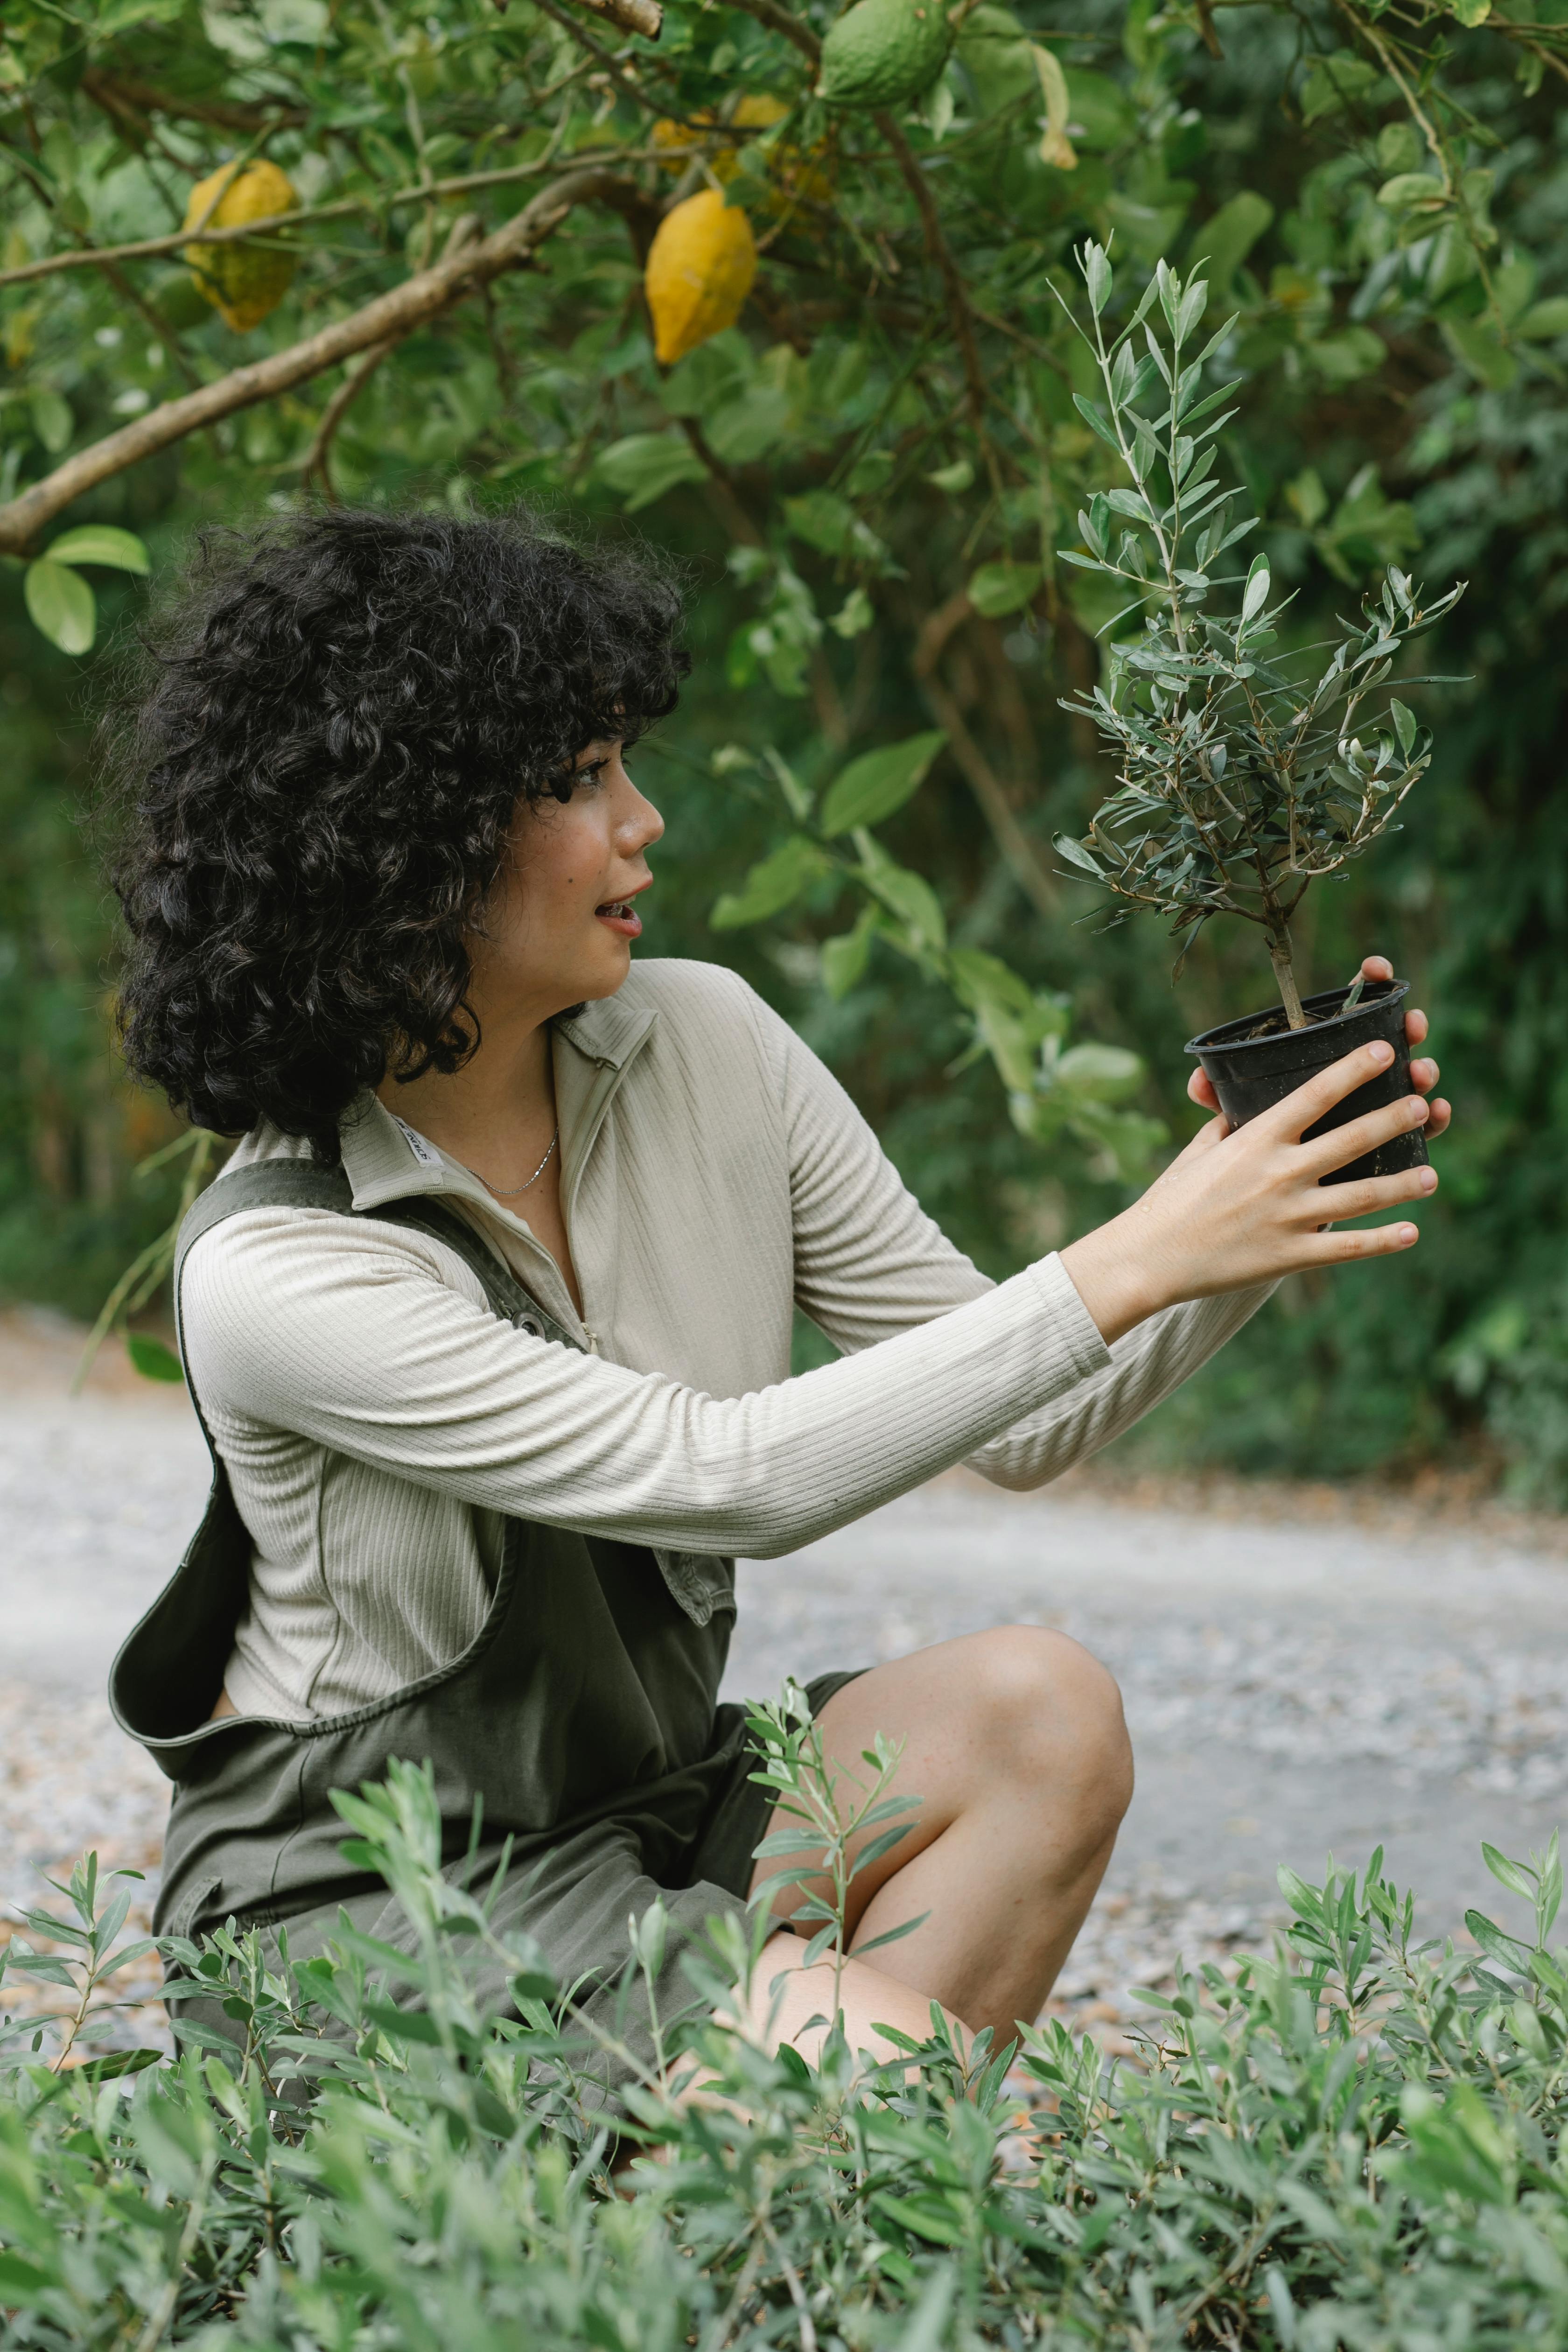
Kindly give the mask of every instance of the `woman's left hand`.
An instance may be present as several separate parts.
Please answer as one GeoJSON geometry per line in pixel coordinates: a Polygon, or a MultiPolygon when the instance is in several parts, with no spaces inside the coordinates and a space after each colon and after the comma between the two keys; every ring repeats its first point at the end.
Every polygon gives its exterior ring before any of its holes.
{"type": "MultiPolygon", "coordinates": [[[[1428,1099],[1429,1118],[1423,1131],[1427,1141],[1442,1135],[1451,1123],[1451,1104],[1433,1093],[1440,1075],[1437,1062],[1426,1056],[1413,1057],[1409,1067],[1414,1090],[1428,1099]]],[[[1187,1090],[1191,1099],[1205,1109],[1215,1112],[1220,1107],[1207,1075],[1200,1068],[1192,1073],[1187,1090]]],[[[1412,1050],[1426,1043],[1430,1024],[1423,1010],[1412,1009],[1405,1013],[1405,1034],[1412,1050]]],[[[1363,960],[1362,975],[1367,982],[1390,981],[1394,977],[1392,963],[1383,956],[1372,955],[1363,960]]]]}

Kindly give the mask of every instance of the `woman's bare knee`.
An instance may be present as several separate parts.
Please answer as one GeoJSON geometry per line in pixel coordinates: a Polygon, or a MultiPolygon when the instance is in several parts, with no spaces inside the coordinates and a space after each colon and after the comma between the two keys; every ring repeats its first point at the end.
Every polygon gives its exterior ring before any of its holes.
{"type": "Polygon", "coordinates": [[[994,1628],[971,1638],[977,1654],[971,1695],[980,1737],[994,1759],[996,1770],[1054,1806],[1066,1801],[1082,1816],[1084,1833],[1096,1844],[1112,1838],[1131,1801],[1133,1784],[1132,1757],[1118,1685],[1109,1670],[1077,1641],[1050,1629],[1018,1625],[994,1628]]]}

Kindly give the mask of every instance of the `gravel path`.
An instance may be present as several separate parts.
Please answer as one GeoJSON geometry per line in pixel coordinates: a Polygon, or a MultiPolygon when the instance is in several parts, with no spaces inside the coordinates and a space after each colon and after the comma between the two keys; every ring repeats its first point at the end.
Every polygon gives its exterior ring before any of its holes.
{"type": "MultiPolygon", "coordinates": [[[[1115,2045],[1136,2010],[1127,1987],[1164,1979],[1178,1950],[1192,1962],[1264,1945],[1279,1909],[1273,1872],[1281,1860],[1313,1877],[1328,1852],[1357,1864],[1381,1841],[1396,1880],[1417,1889],[1420,1923],[1433,1933],[1458,1928],[1466,1905],[1509,1909],[1479,1859],[1482,1836],[1517,1853],[1542,1843],[1568,1806],[1568,1542],[1555,1523],[1529,1524],[1417,1498],[1364,1517],[1321,1492],[1138,1496],[1074,1480],[1036,1498],[1003,1496],[958,1474],[785,1560],[742,1564],[741,1623],[725,1689],[736,1696],[837,1664],[870,1663],[968,1629],[1013,1621],[1057,1625],[1087,1643],[1119,1675],[1138,1756],[1139,1790],[1101,1898],[1063,1978],[1058,2002],[1115,2045]]],[[[205,1490],[205,1455],[184,1399],[106,1366],[78,1402],[64,1395],[73,1336],[42,1318],[0,1320],[0,1528],[5,1528],[5,1647],[0,1652],[0,1906],[37,1898],[40,1865],[55,1874],[89,1843],[112,1864],[155,1871],[164,1783],[108,1720],[101,1679],[117,1642],[170,1571],[205,1490]]]]}

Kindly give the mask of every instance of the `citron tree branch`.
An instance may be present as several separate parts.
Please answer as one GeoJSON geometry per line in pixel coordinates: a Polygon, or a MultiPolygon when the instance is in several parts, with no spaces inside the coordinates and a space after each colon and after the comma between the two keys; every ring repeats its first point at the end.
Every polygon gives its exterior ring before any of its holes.
{"type": "Polygon", "coordinates": [[[774,0],[735,0],[735,5],[756,20],[792,42],[816,68],[820,59],[821,45],[810,27],[774,0]]]}
{"type": "MultiPolygon", "coordinates": [[[[307,487],[315,478],[329,505],[339,504],[329,465],[331,446],[342,419],[379,366],[405,338],[395,334],[359,356],[324,409],[302,467],[302,480],[307,487]]],[[[462,215],[448,236],[443,253],[444,261],[477,239],[481,225],[475,214],[462,215]]]]}
{"type": "Polygon", "coordinates": [[[958,702],[940,675],[940,662],[952,636],[977,615],[966,592],[960,592],[925,617],[917,635],[911,668],[933,718],[948,735],[948,748],[973,791],[1002,856],[1017,886],[1039,914],[1050,920],[1060,913],[1060,901],[1056,883],[1020,824],[1002,782],[964,721],[958,702]]]}
{"type": "Polygon", "coordinates": [[[974,332],[974,320],[964,283],[942,229],[939,211],[925,175],[900,127],[889,112],[879,111],[873,117],[895,160],[920,214],[929,253],[936,263],[946,291],[952,322],[962,356],[973,423],[982,431],[987,392],[974,332]]]}
{"type": "Polygon", "coordinates": [[[628,77],[620,61],[583,26],[574,20],[569,9],[553,5],[553,0],[534,0],[540,12],[560,26],[597,65],[626,99],[633,104],[651,111],[655,110],[655,101],[628,77]]]}
{"type": "MultiPolygon", "coordinates": [[[[326,205],[299,208],[237,225],[184,228],[167,236],[110,247],[85,246],[0,271],[0,289],[70,270],[90,268],[109,268],[125,261],[155,260],[184,252],[188,246],[220,246],[245,240],[259,243],[279,229],[382,210],[390,206],[443,199],[537,178],[555,168],[558,158],[549,157],[517,165],[339,200],[326,205]]],[[[613,162],[619,165],[662,160],[666,150],[632,151],[609,147],[578,155],[581,165],[613,162]]]]}
{"type": "Polygon", "coordinates": [[[345,415],[382,362],[404,339],[392,335],[359,356],[323,412],[302,467],[302,480],[307,487],[315,478],[329,505],[341,504],[331,479],[329,462],[331,445],[345,415]]]}
{"type": "Polygon", "coordinates": [[[660,38],[664,10],[658,0],[577,0],[577,4],[608,19],[627,31],[638,34],[655,43],[660,38]]]}
{"type": "Polygon", "coordinates": [[[79,85],[84,95],[117,121],[142,120],[155,112],[179,120],[199,121],[239,132],[301,126],[309,121],[308,110],[272,100],[247,102],[184,97],[134,79],[89,66],[79,85]]]}
{"type": "Polygon", "coordinates": [[[525,262],[579,203],[604,203],[617,210],[635,211],[647,202],[635,184],[600,167],[569,172],[492,235],[416,273],[395,289],[282,352],[236,369],[208,384],[159,406],[68,459],[0,508],[0,552],[24,553],[38,530],[83,493],[205,425],[287,392],[378,343],[407,334],[435,317],[461,297],[525,262]]]}

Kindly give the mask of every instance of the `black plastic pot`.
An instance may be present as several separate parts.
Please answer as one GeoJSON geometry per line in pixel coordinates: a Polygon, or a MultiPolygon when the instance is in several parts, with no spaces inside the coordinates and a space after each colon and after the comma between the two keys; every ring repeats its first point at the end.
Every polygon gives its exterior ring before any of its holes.
{"type": "MultiPolygon", "coordinates": [[[[1185,1050],[1198,1058],[1232,1127],[1239,1127],[1285,1097],[1319,1071],[1357,1047],[1383,1038],[1394,1047],[1394,1060],[1388,1069],[1350,1094],[1322,1120],[1305,1132],[1316,1137],[1413,1093],[1403,1014],[1408,982],[1369,981],[1358,1003],[1348,1012],[1341,1011],[1348,985],[1302,1001],[1310,1025],[1292,1032],[1281,1006],[1225,1024],[1190,1041],[1185,1050]]],[[[1334,1183],[1405,1171],[1428,1162],[1424,1129],[1416,1129],[1344,1165],[1321,1181],[1334,1183]]]]}

